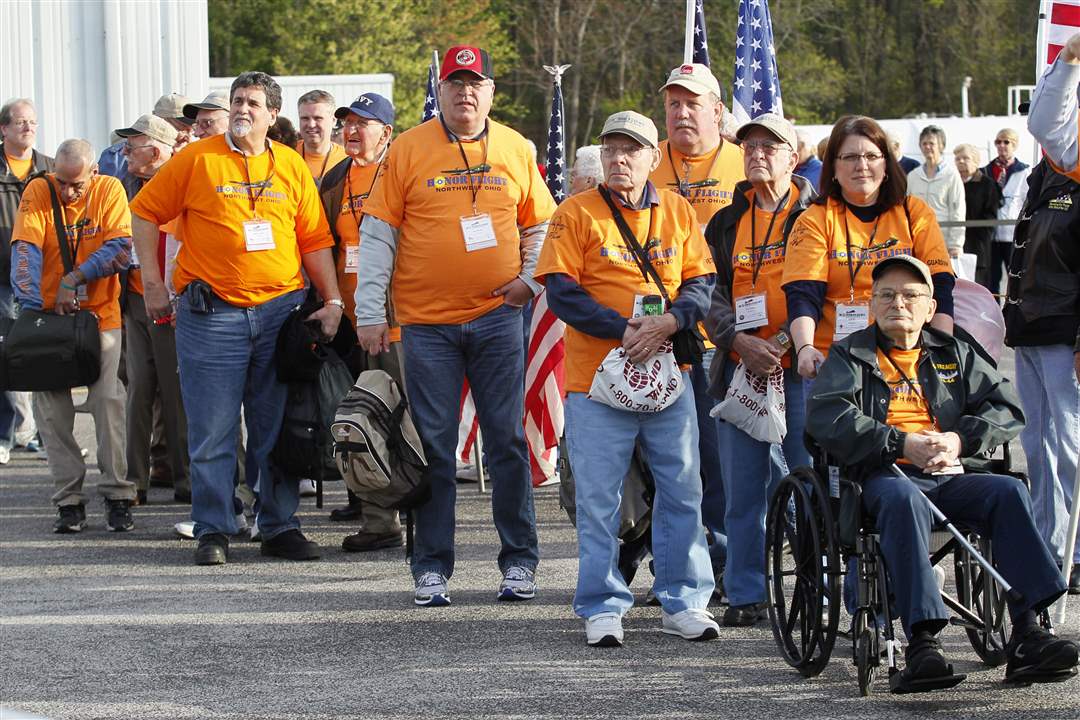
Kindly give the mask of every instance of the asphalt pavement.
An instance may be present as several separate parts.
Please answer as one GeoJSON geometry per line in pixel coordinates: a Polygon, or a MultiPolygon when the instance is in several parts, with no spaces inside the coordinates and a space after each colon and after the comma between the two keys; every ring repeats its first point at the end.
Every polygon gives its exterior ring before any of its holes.
{"type": "MultiPolygon", "coordinates": [[[[626,619],[626,646],[618,649],[590,649],[570,605],[576,574],[576,536],[551,487],[535,491],[542,557],[537,599],[522,603],[495,602],[497,537],[490,516],[490,499],[473,484],[459,485],[456,571],[451,582],[451,608],[416,608],[411,600],[411,580],[400,550],[345,555],[339,543],[351,527],[327,520],[328,510],[345,502],[342,485],[328,485],[327,507],[318,511],[312,498],[301,501],[303,529],[325,549],[323,560],[301,564],[261,557],[257,543],[234,543],[229,565],[207,568],[192,565],[194,542],[176,538],[171,526],[186,517],[189,507],[172,502],[170,490],[152,488],[149,506],[135,508],[135,531],[117,534],[105,531],[103,503],[96,497],[88,506],[90,527],[78,536],[52,535],[51,483],[45,461],[17,452],[0,471],[0,707],[0,718],[12,719],[18,711],[48,718],[186,719],[517,718],[904,718],[949,717],[1042,720],[1080,719],[1080,681],[1011,689],[1002,684],[1003,668],[982,667],[958,627],[943,632],[945,651],[968,680],[954,689],[929,695],[890,696],[883,678],[870,698],[859,697],[849,646],[840,641],[829,665],[819,677],[805,680],[781,661],[767,624],[751,629],[722,628],[717,641],[696,644],[660,633],[660,609],[635,605],[626,619]]],[[[1080,638],[1080,598],[1073,598],[1061,635],[1080,638]]],[[[88,415],[78,415],[76,435],[94,458],[92,426],[88,415]]],[[[633,583],[640,600],[648,589],[645,571],[633,583]]]]}

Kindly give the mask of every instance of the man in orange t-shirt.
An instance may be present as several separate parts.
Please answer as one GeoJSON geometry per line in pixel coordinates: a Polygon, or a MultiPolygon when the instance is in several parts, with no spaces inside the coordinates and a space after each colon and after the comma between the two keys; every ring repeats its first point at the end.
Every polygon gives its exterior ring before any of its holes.
{"type": "Polygon", "coordinates": [[[263,554],[295,560],[317,559],[319,546],[303,537],[295,514],[298,504],[297,481],[282,476],[269,460],[284,417],[287,388],[277,377],[275,346],[279,328],[305,297],[302,267],[326,305],[306,319],[318,322],[323,337],[335,336],[344,305],[337,287],[331,247],[333,243],[309,169],[296,153],[265,138],[281,107],[281,87],[267,74],[248,71],[231,84],[229,132],[194,143],[161,168],[132,202],[134,237],[142,264],[145,307],[151,320],[169,319],[174,313],[157,264],[158,228],[178,217],[182,243],[172,281],[179,294],[175,311],[178,364],[188,426],[194,532],[199,541],[194,562],[214,566],[227,562],[228,538],[239,530],[232,500],[241,403],[244,407],[248,438],[247,448],[260,501],[257,519],[263,554]]]}
{"type": "MultiPolygon", "coordinates": [[[[36,138],[37,118],[33,104],[28,98],[17,98],[0,105],[0,207],[0,318],[15,318],[14,300],[10,280],[10,238],[21,195],[28,180],[34,173],[52,171],[53,159],[33,149],[36,138]]],[[[0,391],[0,466],[8,463],[13,446],[21,444],[34,451],[41,450],[31,408],[31,393],[0,391]]]]}
{"type": "MultiPolygon", "coordinates": [[[[715,214],[732,203],[735,185],[744,179],[743,152],[737,144],[725,141],[720,130],[724,107],[720,85],[708,67],[701,64],[683,64],[673,69],[661,90],[664,97],[667,139],[659,144],[660,162],[649,178],[658,187],[677,192],[689,201],[703,230],[715,214]]],[[[706,351],[701,360],[692,365],[690,375],[695,398],[699,430],[699,450],[704,491],[702,511],[705,525],[711,537],[710,552],[715,573],[719,578],[726,564],[727,540],[724,520],[726,509],[720,459],[719,422],[708,414],[713,403],[708,393],[710,369],[716,350],[706,338],[706,351]]]]}
{"type": "MultiPolygon", "coordinates": [[[[660,161],[655,124],[637,112],[625,111],[609,116],[600,135],[605,184],[567,199],[555,212],[536,272],[544,280],[550,309],[566,323],[566,441],[576,481],[579,567],[573,610],[585,620],[586,643],[597,647],[623,644],[622,616],[635,601],[617,566],[620,499],[624,475],[636,443],[643,445],[657,489],[652,524],[652,547],[655,564],[654,592],[662,607],[662,631],[693,640],[716,639],[719,628],[705,609],[715,587],[702,523],[697,424],[693,394],[688,389],[660,412],[638,412],[606,406],[589,395],[594,373],[609,352],[621,346],[635,365],[649,360],[678,330],[696,325],[705,314],[715,276],[714,263],[690,204],[675,193],[656,189],[647,177],[660,161]],[[663,288],[646,279],[630,240],[620,233],[619,216],[647,255],[663,288]],[[663,296],[673,299],[665,309],[663,296]]],[[[691,381],[685,370],[680,374],[684,387],[691,381]]]]}
{"type": "Polygon", "coordinates": [[[346,158],[346,154],[342,146],[332,141],[332,134],[335,120],[334,116],[336,103],[332,95],[324,90],[312,90],[301,96],[298,101],[299,131],[302,139],[296,146],[311,172],[318,188],[328,171],[346,158]]]}
{"type": "Polygon", "coordinates": [[[490,54],[478,47],[460,46],[449,49],[443,59],[438,92],[441,115],[402,134],[392,145],[371,196],[366,200],[362,224],[356,308],[359,340],[368,352],[376,355],[389,349],[389,328],[385,311],[391,276],[396,320],[401,323],[410,409],[424,442],[432,499],[416,509],[416,545],[412,563],[417,605],[449,605],[448,578],[453,574],[457,429],[464,378],[468,376],[493,481],[493,513],[502,545],[497,564],[504,577],[497,594],[508,601],[533,598],[538,552],[527,449],[523,424],[524,361],[522,308],[540,288],[531,275],[555,204],[538,171],[533,153],[521,134],[488,118],[495,90],[490,54]]]}
{"type": "MultiPolygon", "coordinates": [[[[374,187],[391,139],[395,117],[394,105],[387,99],[375,93],[363,93],[348,106],[338,108],[333,115],[343,123],[345,150],[349,157],[328,171],[320,187],[320,195],[335,241],[338,285],[346,305],[345,320],[354,320],[360,242],[359,229],[364,203],[374,187]]],[[[342,547],[346,552],[368,551],[403,545],[398,510],[381,508],[371,503],[364,504],[349,490],[349,505],[330,512],[330,519],[337,521],[361,520],[360,531],[343,538],[342,547]]],[[[357,346],[352,369],[381,369],[389,373],[400,387],[404,387],[401,364],[400,327],[390,328],[390,352],[370,356],[357,346]]]]}
{"type": "MultiPolygon", "coordinates": [[[[107,503],[107,524],[110,530],[126,531],[134,527],[130,507],[136,496],[135,484],[126,480],[124,398],[117,376],[121,346],[120,284],[117,273],[129,265],[131,249],[131,220],[124,189],[116,178],[98,175],[92,147],[85,140],[66,140],[57,148],[56,171],[30,183],[23,194],[12,235],[12,278],[15,297],[21,308],[55,312],[62,315],[85,309],[97,315],[101,348],[101,369],[99,377],[90,387],[86,404],[94,419],[97,442],[97,458],[102,477],[97,486],[107,503]],[[52,187],[65,223],[61,229],[55,226],[52,187]],[[72,265],[69,271],[65,266],[60,242],[65,243],[72,265]]],[[[45,445],[56,491],[52,499],[59,511],[53,530],[58,533],[80,532],[86,521],[83,482],[87,468],[73,433],[75,413],[70,390],[34,392],[34,410],[45,445]]]]}

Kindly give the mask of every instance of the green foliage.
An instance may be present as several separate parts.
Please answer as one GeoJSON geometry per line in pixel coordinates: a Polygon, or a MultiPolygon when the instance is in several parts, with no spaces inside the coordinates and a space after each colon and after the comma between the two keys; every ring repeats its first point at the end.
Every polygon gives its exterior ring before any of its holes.
{"type": "MultiPolygon", "coordinates": [[[[674,0],[290,0],[209,0],[211,73],[224,77],[252,68],[278,74],[394,73],[394,96],[402,129],[418,121],[431,50],[469,42],[490,49],[495,61],[497,88],[493,117],[513,125],[542,146],[546,132],[552,85],[541,64],[572,64],[564,79],[568,150],[593,141],[605,116],[614,110],[634,108],[653,117],[662,128],[663,110],[658,90],[669,69],[682,61],[684,2],[674,0]]],[[[852,111],[882,118],[916,114],[960,114],[960,87],[966,75],[972,78],[970,101],[972,114],[1004,113],[1007,85],[1033,82],[1033,53],[1038,0],[774,0],[770,1],[785,113],[801,123],[825,123],[852,111]]],[[[712,66],[726,94],[731,86],[737,16],[736,0],[705,0],[712,66]]]]}

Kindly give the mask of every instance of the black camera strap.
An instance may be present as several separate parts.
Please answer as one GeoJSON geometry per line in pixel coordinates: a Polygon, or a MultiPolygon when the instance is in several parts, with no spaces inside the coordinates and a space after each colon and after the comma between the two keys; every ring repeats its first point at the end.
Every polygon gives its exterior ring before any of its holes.
{"type": "MultiPolygon", "coordinates": [[[[669,310],[671,306],[671,300],[659,275],[645,251],[612,200],[609,190],[605,186],[599,185],[598,190],[608,206],[615,222],[636,263],[646,282],[652,281],[657,287],[669,310]]],[[[653,228],[653,209],[650,208],[650,214],[649,231],[646,238],[647,243],[653,228]]]]}
{"type": "Polygon", "coordinates": [[[65,225],[65,219],[56,190],[51,181],[46,177],[42,177],[49,190],[51,203],[54,219],[54,224],[65,274],[71,273],[74,267],[70,240],[65,225]]]}

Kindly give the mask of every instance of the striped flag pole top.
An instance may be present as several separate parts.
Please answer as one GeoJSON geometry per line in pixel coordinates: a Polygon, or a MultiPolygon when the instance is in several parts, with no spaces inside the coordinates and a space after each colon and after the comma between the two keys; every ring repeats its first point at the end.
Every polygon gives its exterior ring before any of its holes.
{"type": "Polygon", "coordinates": [[[733,86],[732,111],[739,125],[768,111],[783,116],[779,79],[769,10],[767,0],[740,0],[736,41],[736,53],[733,86]]]}

